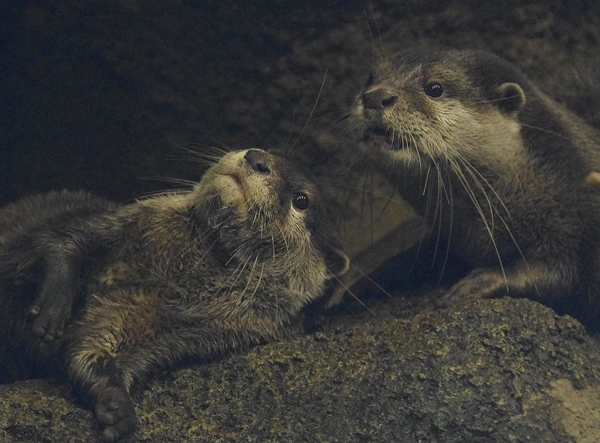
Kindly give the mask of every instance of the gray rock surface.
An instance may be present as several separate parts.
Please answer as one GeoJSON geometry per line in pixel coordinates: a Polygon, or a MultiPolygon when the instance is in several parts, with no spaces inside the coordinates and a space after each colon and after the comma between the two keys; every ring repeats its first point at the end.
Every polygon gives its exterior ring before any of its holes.
{"type": "MultiPolygon", "coordinates": [[[[569,317],[561,317],[535,302],[507,299],[480,302],[438,311],[424,309],[413,317],[396,319],[394,312],[406,312],[402,298],[376,303],[370,321],[362,315],[339,314],[322,320],[321,331],[290,341],[270,344],[212,363],[200,364],[159,374],[135,401],[141,428],[132,440],[138,442],[401,442],[597,442],[600,438],[600,348],[579,323],[569,317]]],[[[91,412],[77,405],[67,386],[39,379],[0,386],[0,442],[96,442],[99,434],[91,412]]]]}

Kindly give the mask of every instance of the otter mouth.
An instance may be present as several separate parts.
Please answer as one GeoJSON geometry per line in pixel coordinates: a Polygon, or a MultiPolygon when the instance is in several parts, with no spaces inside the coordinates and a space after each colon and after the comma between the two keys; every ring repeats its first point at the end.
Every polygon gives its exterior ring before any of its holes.
{"type": "Polygon", "coordinates": [[[246,201],[246,195],[243,182],[243,179],[241,175],[235,172],[231,171],[227,171],[220,174],[221,177],[227,177],[227,180],[225,182],[221,181],[220,190],[221,194],[226,200],[235,201],[246,201]]]}
{"type": "Polygon", "coordinates": [[[243,191],[242,179],[241,178],[238,174],[234,173],[228,173],[223,175],[231,177],[240,190],[243,191]]]}
{"type": "Polygon", "coordinates": [[[377,125],[379,126],[372,126],[365,131],[365,141],[373,148],[384,152],[401,150],[406,149],[411,145],[407,139],[407,138],[394,133],[394,131],[386,127],[377,125]]]}

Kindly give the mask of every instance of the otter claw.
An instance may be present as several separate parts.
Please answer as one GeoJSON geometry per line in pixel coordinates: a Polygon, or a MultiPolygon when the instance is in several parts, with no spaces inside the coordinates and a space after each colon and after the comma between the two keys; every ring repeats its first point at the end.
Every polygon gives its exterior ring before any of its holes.
{"type": "Polygon", "coordinates": [[[38,293],[27,312],[29,318],[33,319],[32,328],[32,334],[36,337],[40,338],[42,343],[50,343],[63,336],[65,325],[71,314],[72,305],[75,298],[76,290],[73,282],[69,278],[64,276],[60,278],[55,276],[46,278],[42,283],[38,293]]]}
{"type": "Polygon", "coordinates": [[[504,284],[504,277],[500,273],[486,269],[475,269],[465,277],[452,286],[448,292],[434,303],[439,308],[445,308],[457,303],[487,298],[492,298],[498,295],[498,291],[504,284]]]}
{"type": "Polygon", "coordinates": [[[70,303],[57,303],[56,300],[51,303],[37,303],[28,311],[28,316],[34,318],[32,325],[32,331],[33,335],[41,339],[42,343],[49,343],[61,337],[64,333],[64,327],[67,319],[69,318],[71,309],[70,303]]]}

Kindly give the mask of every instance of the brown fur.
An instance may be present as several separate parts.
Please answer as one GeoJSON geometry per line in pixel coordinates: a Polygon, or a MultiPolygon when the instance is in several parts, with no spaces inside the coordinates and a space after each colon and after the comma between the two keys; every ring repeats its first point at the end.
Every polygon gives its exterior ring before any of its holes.
{"type": "Polygon", "coordinates": [[[354,128],[364,147],[396,183],[406,183],[400,191],[432,226],[434,233],[446,238],[448,247],[472,262],[473,271],[452,288],[440,304],[445,305],[456,300],[507,295],[536,299],[577,317],[592,330],[600,330],[600,205],[595,172],[600,170],[600,143],[594,130],[540,91],[537,86],[513,65],[490,54],[478,51],[434,51],[420,49],[401,52],[377,64],[368,84],[358,97],[353,112],[354,128]]]}
{"type": "MultiPolygon", "coordinates": [[[[60,351],[70,379],[93,409],[104,428],[105,441],[118,441],[135,431],[136,419],[130,394],[151,372],[189,357],[208,359],[226,352],[263,342],[289,336],[300,329],[300,311],[305,304],[321,295],[326,279],[346,271],[348,265],[315,187],[282,160],[260,150],[230,152],[210,169],[192,191],[152,198],[88,219],[86,224],[71,231],[73,241],[95,239],[91,243],[104,245],[100,252],[92,251],[85,257],[80,296],[84,301],[68,324],[65,335],[52,343],[52,349],[60,351]],[[301,206],[304,195],[309,199],[308,208],[301,206]]],[[[0,299],[13,300],[7,291],[10,281],[0,295],[0,299]]],[[[17,335],[24,347],[30,346],[26,334],[17,335]]],[[[12,304],[20,307],[28,305],[18,300],[12,304]]]]}

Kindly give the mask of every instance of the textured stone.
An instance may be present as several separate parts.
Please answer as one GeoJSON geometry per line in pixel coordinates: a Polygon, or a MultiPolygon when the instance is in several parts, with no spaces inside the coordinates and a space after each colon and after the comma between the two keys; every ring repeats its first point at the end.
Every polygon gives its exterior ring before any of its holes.
{"type": "MultiPolygon", "coordinates": [[[[425,309],[410,319],[398,319],[389,314],[401,299],[378,302],[373,309],[388,312],[366,322],[355,317],[358,325],[350,327],[347,314],[329,317],[318,332],[294,340],[257,347],[246,353],[159,374],[135,401],[141,427],[132,441],[265,442],[388,442],[392,441],[465,442],[588,442],[600,440],[598,418],[600,408],[600,348],[579,323],[569,317],[558,317],[552,310],[531,301],[507,299],[480,302],[438,311],[425,309]]],[[[0,386],[0,442],[97,442],[99,433],[91,412],[82,408],[71,395],[68,386],[40,379],[0,386]]]]}

